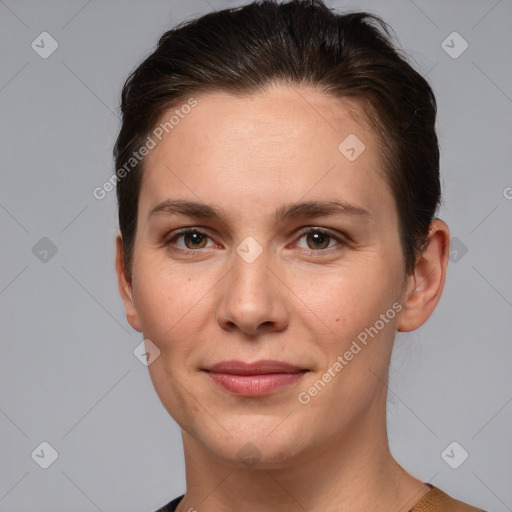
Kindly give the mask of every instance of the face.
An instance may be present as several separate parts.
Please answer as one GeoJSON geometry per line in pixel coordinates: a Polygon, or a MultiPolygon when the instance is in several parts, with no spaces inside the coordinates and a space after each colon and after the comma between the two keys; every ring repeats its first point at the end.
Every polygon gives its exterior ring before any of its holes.
{"type": "Polygon", "coordinates": [[[256,447],[259,467],[276,468],[318,452],[320,448],[383,425],[386,377],[400,310],[405,277],[396,207],[389,187],[383,176],[377,139],[357,112],[357,106],[310,89],[278,87],[240,98],[222,92],[197,95],[198,104],[148,155],[140,192],[131,286],[134,307],[128,314],[129,322],[157,347],[160,355],[149,365],[150,376],[163,405],[191,439],[212,455],[237,464],[248,442],[256,447]]]}

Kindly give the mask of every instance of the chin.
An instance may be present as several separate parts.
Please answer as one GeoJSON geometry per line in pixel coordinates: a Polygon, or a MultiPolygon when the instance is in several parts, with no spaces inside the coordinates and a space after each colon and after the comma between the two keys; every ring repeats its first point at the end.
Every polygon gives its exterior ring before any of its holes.
{"type": "Polygon", "coordinates": [[[238,425],[220,420],[222,427],[217,424],[215,429],[211,430],[211,418],[206,419],[210,424],[206,433],[203,428],[195,429],[192,437],[217,458],[238,469],[263,469],[267,470],[284,468],[294,464],[310,450],[315,448],[308,443],[312,440],[307,440],[301,427],[295,420],[272,417],[255,416],[251,419],[241,414],[238,418],[238,425]],[[291,422],[285,426],[281,424],[287,421],[291,422]]]}

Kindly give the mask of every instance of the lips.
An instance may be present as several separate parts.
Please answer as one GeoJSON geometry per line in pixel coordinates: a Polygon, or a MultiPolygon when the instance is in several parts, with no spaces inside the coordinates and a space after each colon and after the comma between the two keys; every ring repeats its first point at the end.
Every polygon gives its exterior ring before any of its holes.
{"type": "Polygon", "coordinates": [[[272,360],[265,360],[252,363],[245,363],[241,361],[224,361],[203,369],[216,385],[231,393],[242,396],[249,397],[265,396],[273,393],[300,380],[308,370],[285,362],[272,360]]]}

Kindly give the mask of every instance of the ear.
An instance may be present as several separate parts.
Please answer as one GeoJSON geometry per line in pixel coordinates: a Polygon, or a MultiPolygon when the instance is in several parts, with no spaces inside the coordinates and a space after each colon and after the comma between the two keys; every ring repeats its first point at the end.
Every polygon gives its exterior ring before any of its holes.
{"type": "Polygon", "coordinates": [[[140,332],[142,332],[141,325],[138,313],[133,303],[132,288],[132,284],[125,269],[123,255],[123,243],[121,235],[117,235],[116,240],[116,259],[115,263],[118,282],[119,293],[123,301],[127,320],[131,327],[140,332]]]}
{"type": "Polygon", "coordinates": [[[450,235],[448,227],[443,221],[436,219],[431,222],[426,245],[422,253],[417,259],[413,273],[407,277],[406,289],[402,301],[402,308],[397,324],[398,331],[405,332],[413,331],[423,325],[433,312],[440,299],[444,286],[448,262],[450,235]]]}

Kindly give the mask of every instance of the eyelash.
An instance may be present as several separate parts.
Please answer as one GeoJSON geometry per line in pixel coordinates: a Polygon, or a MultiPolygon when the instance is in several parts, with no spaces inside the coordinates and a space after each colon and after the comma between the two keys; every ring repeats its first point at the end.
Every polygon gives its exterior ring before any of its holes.
{"type": "MultiPolygon", "coordinates": [[[[344,248],[349,245],[347,241],[339,237],[332,234],[328,231],[322,228],[314,227],[308,227],[298,233],[299,240],[306,235],[318,233],[329,237],[329,241],[334,240],[338,242],[338,247],[334,248],[329,248],[314,250],[316,249],[302,249],[312,255],[319,255],[322,253],[327,253],[333,251],[331,250],[337,251],[344,248]]],[[[207,234],[195,228],[186,228],[175,233],[169,238],[163,242],[163,245],[173,252],[177,252],[183,254],[197,256],[201,249],[191,249],[174,246],[176,240],[185,235],[195,233],[211,239],[207,234]]]]}

